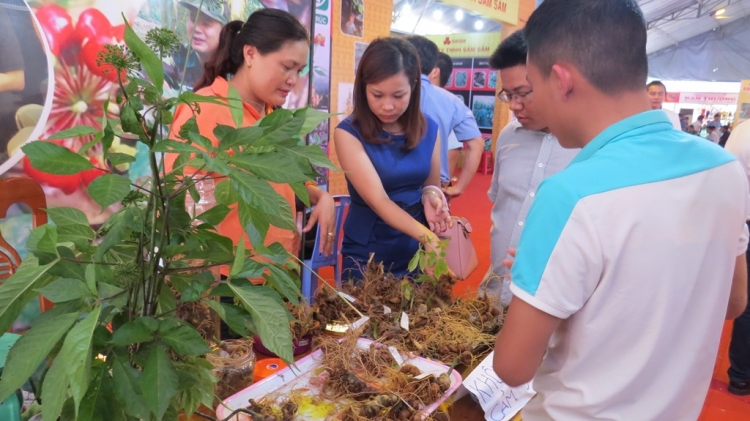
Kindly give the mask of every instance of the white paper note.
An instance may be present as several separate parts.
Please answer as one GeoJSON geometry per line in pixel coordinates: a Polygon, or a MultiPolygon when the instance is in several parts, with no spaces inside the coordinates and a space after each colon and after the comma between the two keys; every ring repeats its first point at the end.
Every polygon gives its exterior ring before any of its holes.
{"type": "Polygon", "coordinates": [[[402,312],[400,323],[401,328],[407,331],[409,331],[409,317],[406,312],[402,312]]]}
{"type": "Polygon", "coordinates": [[[521,386],[513,388],[504,383],[496,374],[493,368],[494,352],[492,352],[470,373],[462,383],[484,410],[486,421],[506,421],[512,419],[528,402],[536,393],[531,386],[531,382],[521,386]]]}

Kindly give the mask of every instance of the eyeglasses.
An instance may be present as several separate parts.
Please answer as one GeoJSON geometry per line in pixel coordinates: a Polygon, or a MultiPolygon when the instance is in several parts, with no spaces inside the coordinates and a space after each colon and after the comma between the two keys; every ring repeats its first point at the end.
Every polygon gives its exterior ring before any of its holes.
{"type": "Polygon", "coordinates": [[[528,95],[532,94],[532,90],[525,92],[513,93],[503,90],[497,95],[500,100],[506,103],[511,103],[509,102],[515,101],[519,103],[522,103],[526,101],[528,95]]]}

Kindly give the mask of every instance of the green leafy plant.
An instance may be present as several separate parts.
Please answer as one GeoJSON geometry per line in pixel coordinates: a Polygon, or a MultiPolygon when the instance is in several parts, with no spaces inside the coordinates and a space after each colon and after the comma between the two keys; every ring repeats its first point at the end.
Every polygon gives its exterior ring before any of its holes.
{"type": "Polygon", "coordinates": [[[54,135],[56,139],[92,134],[95,138],[77,153],[51,142],[35,141],[22,147],[35,169],[61,175],[100,170],[81,154],[99,142],[110,167],[131,162],[135,158],[109,150],[118,132],[130,133],[148,148],[150,174],[147,181],[136,184],[114,172],[99,176],[88,186],[88,194],[103,208],[120,203],[119,209],[95,232],[82,212],[72,208],[46,209],[52,223],[32,231],[27,246],[30,252],[15,274],[0,287],[0,330],[7,330],[25,304],[40,293],[55,303],[11,349],[0,383],[0,401],[22,386],[41,365],[45,368],[40,393],[43,421],[63,419],[94,420],[175,420],[180,413],[192,414],[201,403],[211,407],[214,397],[212,366],[205,359],[212,338],[203,338],[193,326],[177,317],[177,309],[188,303],[203,303],[240,335],[259,334],[265,346],[289,363],[293,360],[290,314],[283,302],[299,303],[298,267],[280,244],[263,245],[269,226],[296,230],[290,205],[268,182],[288,184],[305,203],[309,202],[304,183],[319,176],[312,166],[335,169],[319,147],[304,145],[302,138],[330,115],[309,109],[275,111],[251,127],[241,127],[242,103],[235,91],[226,98],[205,97],[186,91],[173,98],[163,98],[163,73],[161,58],[170,51],[177,37],[162,29],[149,32],[144,43],[126,23],[125,46],[112,46],[99,58],[119,74],[120,95],[114,100],[119,107],[119,119],[102,120],[102,130],[80,126],[54,135]],[[166,127],[173,121],[173,109],[185,103],[197,114],[203,102],[228,105],[236,126],[217,125],[212,132],[220,141],[216,146],[199,130],[194,117],[181,127],[178,140],[166,138],[166,127]],[[250,251],[217,233],[216,226],[235,208],[254,249],[250,251]],[[195,216],[186,211],[186,198],[201,199],[195,183],[214,176],[216,206],[195,216]],[[221,282],[210,269],[228,265],[230,276],[221,282]],[[172,171],[164,172],[165,153],[178,154],[172,171]],[[254,285],[246,279],[263,277],[265,285],[254,285]],[[187,174],[186,167],[203,170],[199,176],[187,174]],[[234,304],[223,303],[218,297],[231,297],[234,304]]]}

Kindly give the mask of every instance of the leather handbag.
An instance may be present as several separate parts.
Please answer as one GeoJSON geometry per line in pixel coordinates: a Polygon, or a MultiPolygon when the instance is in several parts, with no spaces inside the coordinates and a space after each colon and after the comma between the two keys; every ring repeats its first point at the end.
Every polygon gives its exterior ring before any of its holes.
{"type": "Polygon", "coordinates": [[[459,280],[465,280],[475,270],[478,265],[478,260],[477,255],[470,237],[472,229],[470,224],[465,218],[461,217],[452,216],[453,226],[439,235],[439,238],[449,240],[446,252],[446,263],[459,280]]]}

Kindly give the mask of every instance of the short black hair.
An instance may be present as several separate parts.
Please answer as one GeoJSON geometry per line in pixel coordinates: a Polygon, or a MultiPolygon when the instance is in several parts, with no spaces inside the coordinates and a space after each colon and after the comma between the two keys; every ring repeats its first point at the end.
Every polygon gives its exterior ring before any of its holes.
{"type": "Polygon", "coordinates": [[[524,30],[518,30],[502,41],[490,57],[489,63],[491,68],[495,70],[500,70],[521,65],[526,65],[527,53],[527,46],[524,34],[524,30]]]}
{"type": "Polygon", "coordinates": [[[698,120],[703,120],[704,118],[704,117],[702,114],[698,116],[697,119],[698,120]]]}
{"type": "Polygon", "coordinates": [[[418,53],[420,61],[420,70],[422,74],[429,75],[436,66],[439,50],[435,43],[423,36],[416,35],[406,36],[406,40],[410,42],[416,49],[418,53]]]}
{"type": "Polygon", "coordinates": [[[453,63],[451,57],[444,53],[439,52],[437,57],[436,66],[440,71],[440,81],[439,81],[441,88],[446,86],[451,75],[453,70],[453,63]]]}
{"type": "Polygon", "coordinates": [[[599,91],[608,95],[615,95],[629,91],[643,90],[647,79],[648,65],[646,49],[647,31],[643,14],[635,0],[545,0],[531,15],[524,30],[528,50],[529,62],[534,64],[545,78],[549,75],[554,64],[560,61],[571,63],[599,91]]]}
{"type": "Polygon", "coordinates": [[[667,90],[666,86],[659,80],[655,80],[651,82],[646,86],[647,90],[651,88],[653,86],[659,86],[663,88],[666,94],[667,90]]]}

